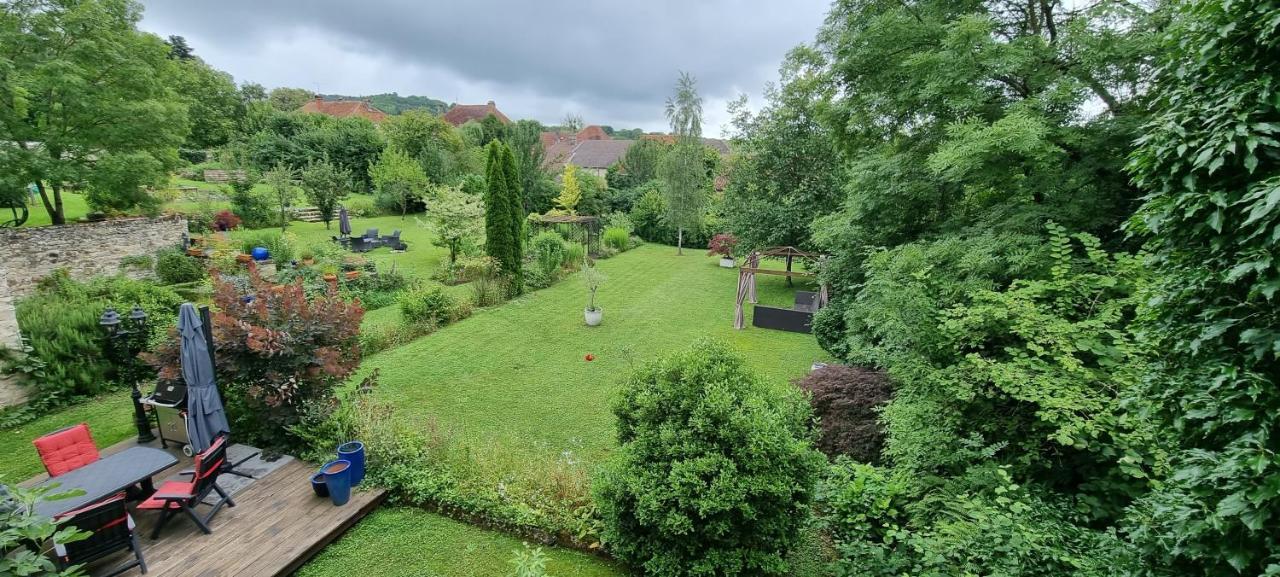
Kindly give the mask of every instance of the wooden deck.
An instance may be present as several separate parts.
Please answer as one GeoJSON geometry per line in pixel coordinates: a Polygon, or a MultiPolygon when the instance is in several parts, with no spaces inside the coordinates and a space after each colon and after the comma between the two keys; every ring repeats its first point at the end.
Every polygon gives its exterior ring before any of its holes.
{"type": "MultiPolygon", "coordinates": [[[[246,485],[232,490],[235,507],[223,507],[210,523],[213,534],[204,535],[184,516],[175,517],[163,529],[158,539],[150,540],[150,532],[159,514],[155,511],[133,511],[137,533],[148,568],[147,577],[271,577],[291,574],[381,503],[384,497],[382,490],[356,490],[346,505],[336,508],[328,498],[317,498],[311,488],[309,479],[314,467],[299,460],[293,459],[246,485]]],[[[91,575],[105,574],[130,558],[127,551],[88,566],[91,575]]],[[[110,454],[135,442],[127,441],[102,451],[110,454]]],[[[182,460],[171,472],[190,466],[190,458],[182,460]]],[[[224,475],[228,485],[239,485],[240,480],[224,475]]],[[[136,567],[122,575],[131,577],[142,574],[136,567]]],[[[41,477],[27,482],[40,482],[41,477]]]]}

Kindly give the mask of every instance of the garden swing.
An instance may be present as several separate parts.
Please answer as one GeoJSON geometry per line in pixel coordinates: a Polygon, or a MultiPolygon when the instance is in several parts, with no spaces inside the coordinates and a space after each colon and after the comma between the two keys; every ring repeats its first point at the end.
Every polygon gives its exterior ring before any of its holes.
{"type": "Polygon", "coordinates": [[[746,300],[754,305],[752,326],[795,332],[810,333],[813,314],[828,304],[829,292],[826,284],[821,282],[818,293],[797,290],[792,308],[783,308],[760,305],[757,301],[755,275],[762,274],[792,277],[816,277],[814,272],[791,270],[791,265],[795,258],[821,260],[826,256],[804,251],[788,246],[770,248],[750,253],[739,271],[734,323],[735,329],[742,329],[745,325],[743,306],[746,300]],[[761,258],[773,258],[786,259],[787,270],[764,269],[760,267],[761,258]]]}

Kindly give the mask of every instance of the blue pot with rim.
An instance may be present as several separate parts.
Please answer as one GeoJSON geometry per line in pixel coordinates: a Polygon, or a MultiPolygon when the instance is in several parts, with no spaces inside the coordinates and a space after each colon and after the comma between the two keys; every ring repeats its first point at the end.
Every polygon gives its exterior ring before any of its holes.
{"type": "Polygon", "coordinates": [[[351,462],[351,471],[350,475],[352,487],[360,484],[365,476],[365,448],[362,442],[358,441],[353,441],[342,444],[338,447],[337,454],[339,459],[351,462]]]}
{"type": "Polygon", "coordinates": [[[310,479],[313,490],[317,497],[329,497],[328,487],[325,478],[325,474],[322,468],[313,474],[310,479]]]}
{"type": "Polygon", "coordinates": [[[351,462],[344,460],[336,460],[325,464],[321,470],[324,476],[326,486],[331,500],[335,506],[345,505],[349,500],[351,492],[351,462]]]}
{"type": "Polygon", "coordinates": [[[252,258],[256,261],[264,261],[268,259],[270,255],[269,250],[265,247],[258,246],[252,249],[251,254],[252,258]]]}

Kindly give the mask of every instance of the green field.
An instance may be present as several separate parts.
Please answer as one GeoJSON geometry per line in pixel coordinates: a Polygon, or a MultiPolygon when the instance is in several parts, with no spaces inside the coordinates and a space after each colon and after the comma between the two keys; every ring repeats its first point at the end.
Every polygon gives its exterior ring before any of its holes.
{"type": "Polygon", "coordinates": [[[133,422],[133,410],[128,391],[121,391],[105,395],[42,417],[20,426],[0,430],[0,483],[12,483],[24,480],[45,472],[31,440],[60,428],[83,422],[88,424],[96,444],[100,447],[109,446],[137,434],[133,422]]]}
{"type": "MultiPolygon", "coordinates": [[[[459,522],[420,510],[408,508],[382,508],[358,524],[339,540],[325,549],[296,574],[300,577],[343,577],[359,575],[375,575],[381,577],[505,577],[512,574],[514,567],[509,563],[515,552],[524,549],[519,539],[459,522]]],[[[558,577],[621,577],[627,573],[609,563],[587,554],[543,547],[548,559],[547,574],[558,577]]]]}
{"type": "MultiPolygon", "coordinates": [[[[809,368],[812,362],[828,358],[810,335],[752,328],[736,331],[732,326],[737,270],[718,268],[717,260],[693,251],[678,257],[671,246],[646,245],[599,263],[609,278],[597,296],[604,313],[603,326],[585,327],[582,314],[587,295],[577,275],[451,326],[399,348],[373,356],[364,362],[360,373],[381,369],[380,395],[398,407],[400,417],[424,423],[432,418],[474,440],[498,441],[504,446],[559,453],[565,449],[596,456],[614,444],[613,418],[608,407],[620,381],[635,364],[685,347],[700,336],[723,338],[748,358],[749,364],[767,381],[782,387],[809,368]],[[596,360],[583,360],[590,352],[596,360]]],[[[781,277],[762,277],[758,286],[762,302],[790,305],[792,294],[781,277]]]]}

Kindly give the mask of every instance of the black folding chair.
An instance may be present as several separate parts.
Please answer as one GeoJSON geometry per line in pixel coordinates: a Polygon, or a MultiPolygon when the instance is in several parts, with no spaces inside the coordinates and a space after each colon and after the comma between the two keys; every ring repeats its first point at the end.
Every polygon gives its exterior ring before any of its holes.
{"type": "Polygon", "coordinates": [[[65,525],[91,533],[87,539],[64,544],[55,543],[55,563],[61,571],[73,566],[93,562],[122,550],[132,550],[134,559],[106,574],[106,577],[118,575],[138,566],[143,574],[147,574],[147,566],[134,531],[134,524],[126,508],[126,504],[123,494],[59,516],[65,525]]]}
{"type": "Polygon", "coordinates": [[[223,472],[226,461],[227,437],[220,435],[214,441],[210,447],[196,456],[194,470],[181,473],[192,476],[191,482],[175,481],[166,482],[148,499],[137,505],[138,510],[153,509],[161,511],[161,517],[151,535],[152,540],[157,538],[162,528],[169,520],[180,512],[185,514],[206,534],[212,534],[208,523],[224,504],[232,508],[236,505],[230,497],[217,483],[217,477],[223,472]],[[203,516],[197,513],[196,507],[203,504],[208,505],[212,508],[203,516]],[[220,498],[211,503],[203,503],[213,492],[220,498]]]}

